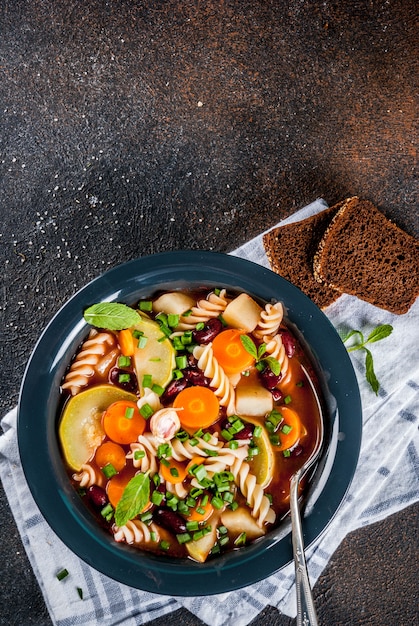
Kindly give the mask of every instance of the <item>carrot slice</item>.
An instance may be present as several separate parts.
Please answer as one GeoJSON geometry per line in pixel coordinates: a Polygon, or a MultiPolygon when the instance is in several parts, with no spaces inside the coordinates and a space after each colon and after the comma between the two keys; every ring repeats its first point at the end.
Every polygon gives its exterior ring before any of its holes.
{"type": "Polygon", "coordinates": [[[213,353],[217,361],[227,374],[237,374],[249,368],[254,362],[254,357],[246,350],[241,341],[240,336],[246,334],[242,331],[235,329],[227,329],[216,336],[212,344],[213,353]]]}
{"type": "Polygon", "coordinates": [[[139,410],[136,403],[131,401],[119,401],[110,405],[104,414],[102,422],[103,428],[109,439],[117,443],[124,444],[128,444],[136,441],[139,435],[145,431],[146,422],[139,410]]]}
{"type": "Polygon", "coordinates": [[[111,441],[107,441],[99,446],[96,451],[95,458],[96,463],[101,469],[110,463],[118,473],[125,467],[126,463],[125,450],[119,445],[111,441]]]}
{"type": "Polygon", "coordinates": [[[190,511],[187,517],[187,521],[193,521],[204,522],[210,518],[214,510],[213,506],[209,500],[203,506],[201,499],[199,499],[196,506],[190,511]]]}
{"type": "Polygon", "coordinates": [[[302,425],[299,416],[293,409],[284,406],[278,409],[284,419],[280,425],[278,433],[280,442],[280,446],[275,446],[275,449],[280,451],[292,448],[297,443],[300,438],[302,430],[302,425]]]}
{"type": "Polygon", "coordinates": [[[168,459],[160,464],[160,473],[165,481],[174,484],[181,483],[186,478],[187,474],[187,467],[183,463],[179,462],[174,459],[168,459]]]}
{"type": "Polygon", "coordinates": [[[219,418],[219,400],[213,391],[207,387],[199,386],[192,386],[184,389],[177,395],[173,404],[173,408],[181,409],[179,412],[179,418],[181,423],[184,428],[204,428],[213,424],[219,418]]]}
{"type": "Polygon", "coordinates": [[[120,331],[118,335],[119,343],[121,351],[124,356],[133,356],[135,352],[135,342],[132,331],[131,329],[125,329],[120,331]]]}

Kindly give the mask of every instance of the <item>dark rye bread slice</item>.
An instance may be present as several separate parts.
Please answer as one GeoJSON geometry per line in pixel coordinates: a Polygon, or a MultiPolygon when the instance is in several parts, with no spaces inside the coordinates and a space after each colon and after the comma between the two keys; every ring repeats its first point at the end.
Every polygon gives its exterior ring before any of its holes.
{"type": "Polygon", "coordinates": [[[320,284],[313,276],[313,259],[319,243],[326,229],[344,202],[336,205],[301,221],[274,228],[263,236],[263,245],[272,270],[288,280],[303,291],[318,306],[323,309],[332,303],[340,296],[340,292],[326,285],[320,284]]]}
{"type": "Polygon", "coordinates": [[[419,294],[419,241],[402,230],[389,220],[369,201],[355,197],[347,200],[328,226],[315,255],[313,268],[316,279],[333,289],[356,296],[376,306],[397,314],[406,313],[419,294]]]}

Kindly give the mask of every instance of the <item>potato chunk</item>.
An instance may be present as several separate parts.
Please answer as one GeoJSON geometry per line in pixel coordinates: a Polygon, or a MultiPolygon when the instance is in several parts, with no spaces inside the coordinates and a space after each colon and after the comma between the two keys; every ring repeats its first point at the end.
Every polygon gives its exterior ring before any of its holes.
{"type": "Polygon", "coordinates": [[[246,332],[250,332],[254,330],[258,323],[262,309],[248,294],[242,293],[229,303],[223,313],[223,317],[227,324],[232,327],[244,330],[246,332]]]}
{"type": "Polygon", "coordinates": [[[181,315],[195,305],[195,300],[186,294],[179,292],[170,292],[162,295],[153,302],[153,309],[154,313],[163,312],[167,314],[181,315]]]}
{"type": "Polygon", "coordinates": [[[253,518],[249,510],[243,507],[239,507],[234,511],[228,508],[221,514],[221,522],[228,530],[235,540],[242,532],[245,532],[247,540],[252,540],[262,536],[265,534],[264,528],[260,528],[257,523],[256,519],[253,518]]]}
{"type": "Polygon", "coordinates": [[[245,416],[263,416],[273,410],[273,398],[270,391],[258,384],[241,385],[236,388],[235,406],[237,414],[245,416]]]}

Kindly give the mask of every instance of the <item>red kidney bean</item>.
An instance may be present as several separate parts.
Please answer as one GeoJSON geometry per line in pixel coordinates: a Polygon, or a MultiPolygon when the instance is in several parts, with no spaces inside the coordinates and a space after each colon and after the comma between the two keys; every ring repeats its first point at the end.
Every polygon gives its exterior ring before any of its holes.
{"type": "Polygon", "coordinates": [[[205,377],[202,371],[197,368],[187,368],[183,371],[184,377],[189,384],[197,386],[203,386],[208,387],[210,382],[208,378],[205,377]]]}
{"type": "Polygon", "coordinates": [[[280,332],[283,344],[287,355],[289,359],[290,358],[294,355],[296,347],[296,343],[294,338],[291,333],[287,330],[282,330],[281,328],[280,332]]]}
{"type": "Polygon", "coordinates": [[[222,322],[217,318],[210,318],[205,324],[204,328],[201,330],[193,330],[192,334],[194,341],[200,344],[207,344],[213,341],[216,336],[220,333],[223,328],[222,322]]]}
{"type": "Polygon", "coordinates": [[[159,525],[168,530],[176,534],[185,533],[187,529],[185,520],[176,512],[166,508],[159,508],[154,511],[153,516],[154,521],[159,525]]]}
{"type": "Polygon", "coordinates": [[[273,389],[271,390],[272,396],[274,401],[277,402],[283,399],[283,393],[278,389],[273,389]]]}
{"type": "Polygon", "coordinates": [[[261,372],[259,372],[259,377],[264,387],[269,390],[273,390],[281,379],[281,374],[275,375],[269,367],[265,367],[265,369],[261,372]]]}
{"type": "Polygon", "coordinates": [[[138,386],[137,382],[137,378],[134,372],[129,370],[121,369],[116,367],[111,370],[109,374],[109,378],[110,382],[119,387],[127,391],[133,392],[133,393],[137,390],[138,386]],[[119,377],[122,375],[129,375],[129,380],[121,382],[119,377]]]}
{"type": "Polygon", "coordinates": [[[178,393],[187,387],[188,382],[184,375],[182,378],[173,380],[169,383],[161,397],[161,402],[162,400],[163,405],[173,402],[178,393]]]}
{"type": "Polygon", "coordinates": [[[95,507],[100,508],[104,507],[108,502],[106,491],[102,488],[97,485],[93,485],[87,489],[87,494],[90,500],[95,507]]]}

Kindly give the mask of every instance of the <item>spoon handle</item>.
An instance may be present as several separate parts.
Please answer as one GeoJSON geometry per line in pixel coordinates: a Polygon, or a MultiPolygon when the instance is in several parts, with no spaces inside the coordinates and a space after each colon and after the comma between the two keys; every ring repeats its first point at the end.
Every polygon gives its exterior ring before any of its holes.
{"type": "Polygon", "coordinates": [[[304,550],[304,544],[300,512],[298,501],[298,488],[300,477],[300,472],[297,472],[291,479],[290,507],[291,511],[292,535],[293,550],[295,567],[297,607],[297,626],[318,626],[318,622],[311,589],[307,568],[304,550]]]}

